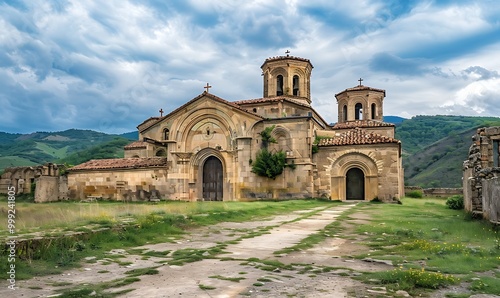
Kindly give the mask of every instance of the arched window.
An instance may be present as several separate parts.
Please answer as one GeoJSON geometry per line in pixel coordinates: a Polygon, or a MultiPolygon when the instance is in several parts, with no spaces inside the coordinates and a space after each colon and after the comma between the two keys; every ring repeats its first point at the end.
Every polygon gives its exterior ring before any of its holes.
{"type": "Polygon", "coordinates": [[[295,96],[299,96],[299,77],[298,75],[294,75],[293,78],[293,95],[295,96]]]}
{"type": "Polygon", "coordinates": [[[372,103],[371,108],[371,119],[375,119],[376,117],[376,104],[374,103],[372,103]]]}
{"type": "Polygon", "coordinates": [[[282,75],[278,75],[277,77],[277,81],[276,90],[277,90],[276,95],[279,96],[284,94],[283,91],[283,77],[282,75]]]}
{"type": "Polygon", "coordinates": [[[362,120],[363,118],[362,114],[363,112],[363,108],[361,103],[357,103],[355,106],[355,120],[362,120]]]}
{"type": "Polygon", "coordinates": [[[345,105],[344,104],[342,113],[343,121],[346,122],[347,120],[347,105],[345,105]]]}
{"type": "Polygon", "coordinates": [[[165,140],[169,140],[169,129],[167,128],[163,130],[163,139],[165,140]]]}
{"type": "Polygon", "coordinates": [[[167,156],[166,151],[163,149],[159,149],[156,153],[155,155],[159,157],[167,156]]]}

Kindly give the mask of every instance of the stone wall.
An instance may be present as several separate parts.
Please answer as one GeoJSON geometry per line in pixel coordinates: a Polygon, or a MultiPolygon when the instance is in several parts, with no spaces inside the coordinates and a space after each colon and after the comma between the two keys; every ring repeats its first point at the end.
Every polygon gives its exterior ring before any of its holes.
{"type": "Polygon", "coordinates": [[[67,199],[67,181],[66,177],[60,175],[60,171],[65,169],[64,165],[60,165],[49,163],[43,165],[28,167],[20,167],[6,168],[0,179],[0,193],[6,193],[9,186],[16,186],[17,194],[27,194],[32,193],[32,189],[35,189],[34,197],[36,202],[47,202],[67,199]]]}
{"type": "Polygon", "coordinates": [[[418,191],[422,192],[422,195],[426,197],[435,197],[446,198],[455,195],[462,195],[463,193],[463,189],[461,188],[430,188],[424,189],[420,187],[416,186],[406,186],[405,189],[405,196],[410,192],[414,191],[418,191]]]}
{"type": "Polygon", "coordinates": [[[183,193],[182,184],[172,183],[173,181],[167,179],[167,169],[153,169],[102,170],[86,171],[75,171],[69,173],[68,178],[69,191],[68,195],[70,199],[83,200],[90,198],[99,198],[111,200],[126,201],[135,201],[165,199],[171,199],[175,200],[180,199],[178,194],[183,193]]]}
{"type": "Polygon", "coordinates": [[[34,200],[37,203],[51,202],[64,200],[68,200],[68,191],[67,176],[41,176],[36,179],[36,187],[35,191],[34,200]]]}
{"type": "Polygon", "coordinates": [[[482,201],[483,209],[483,218],[487,219],[494,223],[500,223],[500,177],[493,177],[495,178],[485,179],[482,181],[483,195],[482,201]]]}
{"type": "Polygon", "coordinates": [[[468,159],[464,161],[463,168],[464,207],[466,211],[476,214],[480,214],[483,218],[498,222],[500,210],[500,204],[498,203],[500,191],[500,185],[498,182],[500,175],[500,169],[499,165],[500,151],[499,145],[500,139],[500,127],[490,127],[488,128],[480,128],[472,138],[472,145],[470,146],[468,159]]]}

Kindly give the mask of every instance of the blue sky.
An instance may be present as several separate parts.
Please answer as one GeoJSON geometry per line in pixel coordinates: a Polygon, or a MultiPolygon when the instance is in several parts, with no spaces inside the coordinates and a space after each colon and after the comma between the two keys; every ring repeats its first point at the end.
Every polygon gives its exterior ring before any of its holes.
{"type": "Polygon", "coordinates": [[[145,119],[157,115],[160,108],[168,112],[203,92],[207,81],[213,87],[210,92],[230,101],[262,97],[262,80],[260,67],[266,58],[281,55],[290,49],[291,55],[310,59],[314,67],[311,88],[313,107],[329,122],[337,122],[336,93],[359,84],[357,80],[362,76],[364,85],[386,90],[387,96],[384,102],[384,114],[409,118],[416,115],[459,115],[500,116],[500,2],[495,0],[463,1],[307,0],[230,0],[180,0],[176,1],[140,0],[79,1],[75,0],[45,1],[18,0],[0,2],[0,131],[27,133],[37,131],[57,131],[71,128],[90,129],[111,133],[131,132],[145,119]]]}

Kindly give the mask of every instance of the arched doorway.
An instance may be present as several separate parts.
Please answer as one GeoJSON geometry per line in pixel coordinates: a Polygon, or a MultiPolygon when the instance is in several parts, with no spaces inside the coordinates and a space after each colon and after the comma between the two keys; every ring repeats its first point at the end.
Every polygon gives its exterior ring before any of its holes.
{"type": "Polygon", "coordinates": [[[346,176],[346,200],[364,200],[365,193],[364,182],[365,178],[362,170],[358,168],[352,168],[347,171],[346,176]]]}
{"type": "Polygon", "coordinates": [[[214,156],[209,156],[206,160],[203,166],[203,181],[202,185],[203,189],[203,199],[206,201],[223,201],[223,173],[222,164],[220,160],[214,156]]]}

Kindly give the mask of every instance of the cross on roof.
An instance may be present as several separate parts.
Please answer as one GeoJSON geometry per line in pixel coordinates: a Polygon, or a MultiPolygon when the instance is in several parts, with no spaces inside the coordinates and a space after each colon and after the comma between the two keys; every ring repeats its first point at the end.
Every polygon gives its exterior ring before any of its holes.
{"type": "Polygon", "coordinates": [[[285,53],[288,57],[290,52],[289,49],[288,51],[287,49],[285,53]]]}
{"type": "Polygon", "coordinates": [[[359,81],[359,86],[362,86],[362,84],[361,84],[363,80],[361,77],[358,81],[359,81]]]}
{"type": "Polygon", "coordinates": [[[163,112],[164,112],[162,108],[159,110],[160,113],[161,118],[163,116],[163,112]]]}
{"type": "Polygon", "coordinates": [[[208,82],[207,84],[204,88],[207,90],[205,92],[209,93],[209,89],[213,86],[208,85],[210,84],[208,82]]]}

